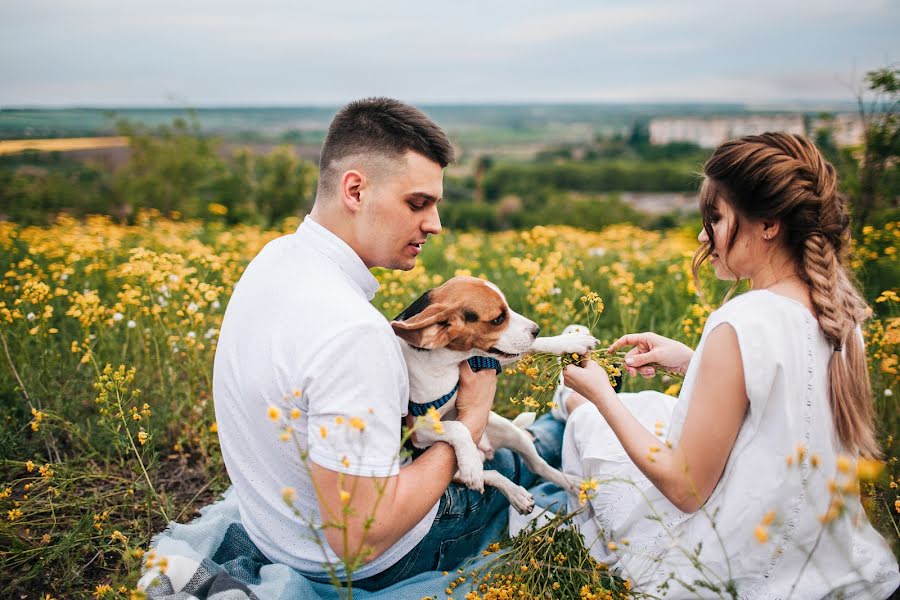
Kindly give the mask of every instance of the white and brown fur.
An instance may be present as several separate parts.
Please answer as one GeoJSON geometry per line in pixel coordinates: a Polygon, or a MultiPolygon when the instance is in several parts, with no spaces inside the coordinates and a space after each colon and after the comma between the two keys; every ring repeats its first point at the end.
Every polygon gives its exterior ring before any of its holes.
{"type": "MultiPolygon", "coordinates": [[[[529,352],[586,353],[597,341],[587,333],[573,333],[552,337],[537,338],[540,329],[537,324],[512,310],[498,287],[490,282],[472,277],[455,277],[427,292],[402,312],[391,324],[400,339],[409,373],[411,403],[428,404],[453,389],[459,378],[458,363],[477,355],[496,358],[502,365],[513,363],[529,352]]],[[[483,436],[476,446],[469,431],[461,422],[453,420],[457,414],[454,395],[440,410],[444,433],[438,434],[432,428],[422,427],[415,432],[414,443],[418,448],[427,447],[437,441],[444,441],[454,446],[459,467],[455,480],[474,490],[483,491],[484,483],[497,488],[521,514],[528,514],[534,509],[532,494],[495,471],[483,469],[483,460],[492,457],[495,448],[508,448],[519,453],[531,472],[576,494],[580,481],[552,467],[538,455],[531,437],[523,428],[533,421],[534,415],[521,415],[513,422],[491,411],[483,436]]]]}

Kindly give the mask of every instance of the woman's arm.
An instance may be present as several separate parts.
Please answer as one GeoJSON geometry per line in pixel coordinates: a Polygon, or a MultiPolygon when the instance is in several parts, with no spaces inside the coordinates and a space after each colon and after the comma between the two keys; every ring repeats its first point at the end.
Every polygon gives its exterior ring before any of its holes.
{"type": "Polygon", "coordinates": [[[745,390],[743,367],[736,333],[730,325],[723,324],[710,333],[701,356],[698,374],[679,444],[670,449],[643,427],[622,403],[611,386],[605,371],[593,361],[583,368],[571,365],[565,370],[565,384],[596,405],[622,444],[629,457],[657,488],[680,510],[693,513],[706,502],[719,480],[740,428],[749,403],[745,390]]]}

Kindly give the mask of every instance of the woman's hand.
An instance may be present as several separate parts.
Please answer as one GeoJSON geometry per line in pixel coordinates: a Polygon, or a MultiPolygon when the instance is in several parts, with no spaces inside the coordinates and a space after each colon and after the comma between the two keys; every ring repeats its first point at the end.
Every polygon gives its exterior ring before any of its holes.
{"type": "Polygon", "coordinates": [[[684,344],[651,332],[626,334],[614,342],[606,351],[611,352],[625,346],[635,346],[625,356],[625,370],[632,376],[639,374],[645,378],[650,378],[656,375],[656,367],[660,367],[685,374],[693,355],[693,350],[684,344]]]}
{"type": "Polygon", "coordinates": [[[611,384],[606,370],[593,360],[584,361],[583,366],[571,364],[566,367],[563,372],[564,378],[564,384],[599,407],[610,397],[615,397],[615,391],[611,384]]]}

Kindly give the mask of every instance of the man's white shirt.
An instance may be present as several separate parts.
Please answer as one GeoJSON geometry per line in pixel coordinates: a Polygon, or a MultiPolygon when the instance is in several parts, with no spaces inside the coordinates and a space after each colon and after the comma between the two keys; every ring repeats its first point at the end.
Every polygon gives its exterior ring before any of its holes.
{"type": "MultiPolygon", "coordinates": [[[[327,578],[324,560],[336,565],[339,577],[347,577],[326,541],[308,465],[301,458],[301,452],[308,452],[308,460],[336,472],[369,477],[398,475],[402,417],[406,415],[409,395],[407,370],[399,344],[387,320],[370,304],[379,284],[355,252],[337,236],[307,217],[296,233],[272,240],[248,266],[235,288],[224,317],[215,358],[213,385],[216,418],[224,461],[239,500],[241,520],[251,539],[271,561],[288,565],[315,579],[327,578]],[[292,488],[296,493],[292,509],[283,500],[284,488],[292,488]],[[286,425],[294,428],[289,441],[280,439],[286,425]],[[270,406],[278,409],[278,419],[270,419],[270,406]]],[[[355,580],[382,572],[406,554],[428,533],[438,508],[437,503],[422,520],[386,552],[354,573],[355,580]]]]}

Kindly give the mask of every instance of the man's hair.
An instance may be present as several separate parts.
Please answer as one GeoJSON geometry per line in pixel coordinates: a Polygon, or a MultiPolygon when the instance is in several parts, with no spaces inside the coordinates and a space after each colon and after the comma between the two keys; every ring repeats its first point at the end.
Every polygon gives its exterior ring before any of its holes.
{"type": "Polygon", "coordinates": [[[396,159],[411,150],[444,167],[454,161],[454,152],[446,133],[419,109],[390,98],[376,97],[363,99],[352,102],[339,111],[331,122],[321,153],[319,187],[320,191],[330,190],[336,182],[340,161],[351,156],[396,159]]]}

